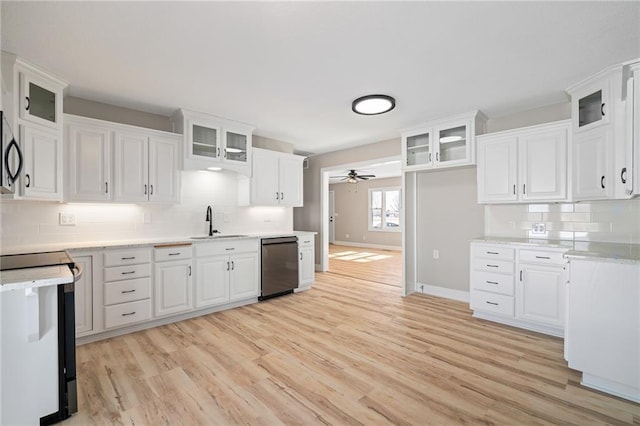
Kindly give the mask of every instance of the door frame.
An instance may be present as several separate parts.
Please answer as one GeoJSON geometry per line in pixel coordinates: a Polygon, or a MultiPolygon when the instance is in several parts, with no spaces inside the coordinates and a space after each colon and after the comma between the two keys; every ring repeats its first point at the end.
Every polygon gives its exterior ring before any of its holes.
{"type": "Polygon", "coordinates": [[[335,191],[329,190],[328,206],[329,210],[329,230],[328,239],[329,245],[335,241],[335,191]]]}

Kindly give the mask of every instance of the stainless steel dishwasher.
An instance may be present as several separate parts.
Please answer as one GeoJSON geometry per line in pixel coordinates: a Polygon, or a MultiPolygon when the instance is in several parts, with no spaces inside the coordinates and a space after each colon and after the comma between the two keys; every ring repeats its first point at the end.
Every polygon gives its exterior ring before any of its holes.
{"type": "Polygon", "coordinates": [[[298,252],[297,237],[294,236],[290,237],[262,238],[261,243],[261,295],[258,300],[263,300],[291,293],[298,287],[299,278],[298,271],[298,252]]]}

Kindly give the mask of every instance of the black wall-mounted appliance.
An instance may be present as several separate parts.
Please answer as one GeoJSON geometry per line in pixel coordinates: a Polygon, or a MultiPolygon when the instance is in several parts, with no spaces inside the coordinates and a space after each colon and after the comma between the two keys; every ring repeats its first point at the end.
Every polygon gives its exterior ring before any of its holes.
{"type": "Polygon", "coordinates": [[[1,156],[0,161],[0,194],[12,194],[15,190],[14,183],[17,179],[23,167],[23,158],[22,153],[8,122],[7,118],[3,111],[0,111],[0,118],[1,122],[0,131],[0,152],[1,156]]]}

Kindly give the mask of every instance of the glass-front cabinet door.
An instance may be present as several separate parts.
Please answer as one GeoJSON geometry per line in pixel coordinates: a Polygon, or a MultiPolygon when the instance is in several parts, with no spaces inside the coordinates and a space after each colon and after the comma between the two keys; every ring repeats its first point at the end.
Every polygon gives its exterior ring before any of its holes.
{"type": "Polygon", "coordinates": [[[436,163],[443,166],[448,164],[465,163],[470,162],[470,149],[469,126],[466,124],[435,128],[434,134],[436,135],[438,148],[436,154],[436,163]]]}
{"type": "Polygon", "coordinates": [[[188,138],[190,149],[188,153],[191,158],[207,160],[215,160],[221,157],[220,131],[220,127],[212,125],[211,123],[204,123],[192,120],[189,120],[188,130],[189,134],[188,138]]]}
{"type": "Polygon", "coordinates": [[[62,105],[62,89],[57,85],[49,82],[45,79],[26,73],[20,73],[20,78],[21,84],[20,89],[21,93],[20,100],[20,118],[49,127],[58,127],[61,125],[62,105]]]}
{"type": "Polygon", "coordinates": [[[225,131],[225,137],[224,160],[246,163],[248,160],[248,155],[249,135],[241,133],[229,131],[225,131]]]}
{"type": "Polygon", "coordinates": [[[433,156],[431,132],[430,130],[425,130],[416,133],[403,135],[403,146],[405,154],[405,168],[419,168],[431,165],[433,162],[433,156]]]}

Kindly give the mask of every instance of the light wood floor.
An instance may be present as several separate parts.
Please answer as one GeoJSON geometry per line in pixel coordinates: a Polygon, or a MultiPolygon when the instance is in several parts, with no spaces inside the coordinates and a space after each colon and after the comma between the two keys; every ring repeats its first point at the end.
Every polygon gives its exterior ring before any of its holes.
{"type": "Polygon", "coordinates": [[[367,280],[397,287],[402,287],[402,260],[400,251],[382,250],[329,244],[329,271],[333,273],[349,277],[361,278],[365,276],[367,280]]]}
{"type": "Polygon", "coordinates": [[[394,287],[332,273],[318,273],[314,287],[309,291],[78,347],[79,412],[65,423],[70,424],[180,425],[193,424],[216,425],[239,424],[276,425],[411,424],[415,425],[475,423],[511,425],[534,424],[640,424],[640,405],[580,387],[578,373],[568,369],[562,355],[562,340],[474,319],[465,303],[421,295],[401,298],[394,287]]]}

